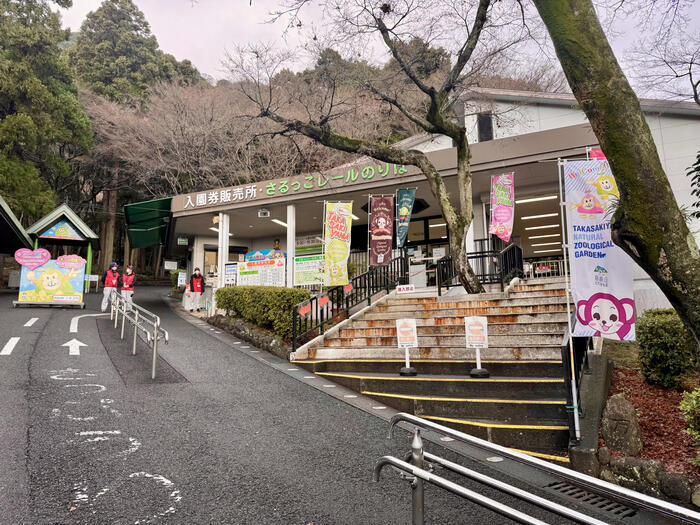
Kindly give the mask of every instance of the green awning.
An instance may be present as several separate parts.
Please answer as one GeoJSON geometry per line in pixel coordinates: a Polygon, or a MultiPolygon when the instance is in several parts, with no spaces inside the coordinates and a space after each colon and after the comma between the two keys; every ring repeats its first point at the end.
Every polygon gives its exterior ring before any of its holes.
{"type": "Polygon", "coordinates": [[[171,197],[125,205],[123,209],[129,241],[131,248],[143,248],[166,243],[168,226],[171,218],[171,197]]]}

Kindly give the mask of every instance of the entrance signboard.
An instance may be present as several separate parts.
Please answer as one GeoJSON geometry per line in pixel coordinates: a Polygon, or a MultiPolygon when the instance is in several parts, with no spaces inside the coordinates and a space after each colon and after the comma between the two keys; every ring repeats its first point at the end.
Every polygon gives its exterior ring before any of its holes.
{"type": "Polygon", "coordinates": [[[67,255],[61,256],[56,260],[51,260],[49,252],[45,249],[31,250],[23,248],[15,252],[15,259],[22,266],[20,280],[19,293],[17,303],[31,303],[57,305],[63,305],[70,304],[79,305],[83,303],[83,293],[84,289],[86,260],[77,255],[67,255]]]}
{"type": "Polygon", "coordinates": [[[276,259],[270,259],[240,262],[237,266],[238,275],[237,276],[237,285],[267,286],[284,287],[286,274],[285,269],[285,258],[278,258],[276,259]]]}

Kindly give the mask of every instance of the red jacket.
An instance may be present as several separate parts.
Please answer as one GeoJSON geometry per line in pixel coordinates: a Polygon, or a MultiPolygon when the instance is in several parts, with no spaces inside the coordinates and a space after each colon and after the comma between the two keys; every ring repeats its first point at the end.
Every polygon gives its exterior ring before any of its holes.
{"type": "Polygon", "coordinates": [[[134,291],[135,276],[136,275],[132,273],[131,275],[127,274],[122,275],[122,287],[121,289],[125,291],[134,291]]]}
{"type": "Polygon", "coordinates": [[[191,277],[191,291],[194,292],[202,292],[203,290],[204,283],[204,279],[203,275],[197,276],[193,274],[191,277]]]}
{"type": "Polygon", "coordinates": [[[103,277],[103,284],[105,288],[117,288],[120,275],[119,273],[108,269],[105,273],[103,277]]]}

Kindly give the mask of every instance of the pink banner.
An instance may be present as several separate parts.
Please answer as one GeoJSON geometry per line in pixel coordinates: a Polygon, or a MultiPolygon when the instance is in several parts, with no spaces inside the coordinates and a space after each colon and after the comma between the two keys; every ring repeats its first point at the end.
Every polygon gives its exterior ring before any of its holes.
{"type": "Polygon", "coordinates": [[[47,263],[50,259],[50,253],[45,249],[29,250],[31,249],[21,248],[15,252],[15,260],[21,265],[33,270],[47,263]]]}
{"type": "Polygon", "coordinates": [[[492,176],[491,187],[491,220],[489,232],[497,236],[507,243],[511,239],[514,217],[514,173],[510,173],[497,176],[492,176]]]}

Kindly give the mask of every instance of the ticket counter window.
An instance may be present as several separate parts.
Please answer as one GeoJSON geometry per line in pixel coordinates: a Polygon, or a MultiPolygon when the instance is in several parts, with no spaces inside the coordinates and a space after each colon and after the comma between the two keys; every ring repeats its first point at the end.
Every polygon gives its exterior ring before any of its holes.
{"type": "Polygon", "coordinates": [[[447,226],[445,220],[442,218],[435,218],[429,220],[428,228],[429,234],[429,238],[431,241],[436,240],[442,240],[443,242],[447,242],[447,226]]]}
{"type": "Polygon", "coordinates": [[[217,273],[218,255],[217,251],[205,250],[205,254],[204,267],[202,270],[205,275],[214,275],[217,273]]]}
{"type": "Polygon", "coordinates": [[[419,242],[425,240],[424,221],[422,220],[413,220],[409,225],[407,238],[408,242],[419,242]]]}

